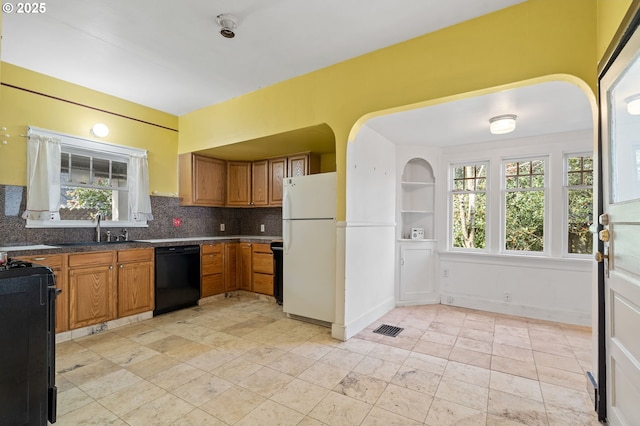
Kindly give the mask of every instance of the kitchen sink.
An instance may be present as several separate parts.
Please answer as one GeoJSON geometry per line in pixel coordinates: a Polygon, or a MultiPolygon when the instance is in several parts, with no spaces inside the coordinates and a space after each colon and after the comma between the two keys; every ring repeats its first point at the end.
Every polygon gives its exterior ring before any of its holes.
{"type": "Polygon", "coordinates": [[[111,242],[105,241],[98,242],[96,241],[86,241],[84,242],[73,242],[63,243],[51,244],[54,246],[64,247],[75,246],[84,246],[107,245],[114,245],[118,244],[131,243],[135,241],[109,241],[111,242]]]}

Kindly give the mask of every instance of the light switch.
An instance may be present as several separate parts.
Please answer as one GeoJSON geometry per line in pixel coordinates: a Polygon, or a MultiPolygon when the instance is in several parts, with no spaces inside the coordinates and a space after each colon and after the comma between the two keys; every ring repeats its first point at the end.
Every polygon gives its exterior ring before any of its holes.
{"type": "Polygon", "coordinates": [[[220,225],[220,231],[224,232],[225,230],[225,225],[226,224],[222,223],[220,225]]]}

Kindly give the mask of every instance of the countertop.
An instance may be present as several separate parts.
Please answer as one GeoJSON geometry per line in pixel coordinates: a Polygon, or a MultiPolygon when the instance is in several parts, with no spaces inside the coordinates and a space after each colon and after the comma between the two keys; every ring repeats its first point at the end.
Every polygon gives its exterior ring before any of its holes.
{"type": "Polygon", "coordinates": [[[38,244],[0,247],[0,251],[8,252],[9,257],[78,252],[89,252],[94,251],[117,250],[151,247],[152,248],[176,245],[205,244],[211,242],[264,242],[279,241],[283,238],[279,236],[249,235],[235,235],[231,236],[219,236],[211,237],[207,236],[199,237],[135,240],[126,242],[82,243],[75,245],[67,243],[59,245],[51,244],[38,244]]]}

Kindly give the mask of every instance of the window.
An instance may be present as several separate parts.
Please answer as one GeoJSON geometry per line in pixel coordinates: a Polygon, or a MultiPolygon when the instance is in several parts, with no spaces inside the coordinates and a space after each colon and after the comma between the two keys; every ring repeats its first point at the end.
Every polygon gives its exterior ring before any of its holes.
{"type": "Polygon", "coordinates": [[[505,216],[504,239],[504,249],[508,251],[537,252],[544,252],[545,220],[545,159],[529,159],[525,160],[511,160],[504,162],[504,212],[505,216]]]}
{"type": "Polygon", "coordinates": [[[452,167],[451,182],[451,211],[452,247],[468,249],[484,249],[486,245],[486,215],[487,199],[486,195],[487,183],[487,163],[477,163],[473,164],[457,165],[452,167]]]}
{"type": "Polygon", "coordinates": [[[148,220],[152,219],[148,183],[148,165],[146,151],[82,138],[41,129],[29,127],[27,159],[28,163],[27,208],[23,215],[29,228],[48,227],[94,227],[96,215],[100,214],[103,226],[146,226],[148,220]]]}
{"type": "Polygon", "coordinates": [[[593,157],[588,154],[574,154],[565,156],[565,168],[566,172],[565,181],[565,190],[567,213],[567,253],[572,254],[591,254],[593,241],[590,227],[593,222],[593,157]]]}

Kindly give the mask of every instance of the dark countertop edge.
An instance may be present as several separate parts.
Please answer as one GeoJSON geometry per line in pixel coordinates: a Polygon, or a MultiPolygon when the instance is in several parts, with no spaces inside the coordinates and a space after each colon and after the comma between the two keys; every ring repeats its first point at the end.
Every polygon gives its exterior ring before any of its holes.
{"type": "MultiPolygon", "coordinates": [[[[122,250],[144,248],[149,248],[179,246],[209,244],[231,243],[236,242],[259,243],[263,243],[267,244],[273,241],[281,241],[281,237],[274,237],[273,239],[257,238],[251,236],[241,237],[217,238],[214,240],[208,239],[181,241],[159,242],[146,242],[132,241],[128,243],[108,243],[84,246],[83,245],[75,246],[57,246],[53,248],[46,249],[26,250],[11,251],[10,247],[6,247],[8,257],[20,257],[40,255],[47,255],[89,252],[122,250]]],[[[55,244],[44,244],[53,246],[55,244]]]]}

